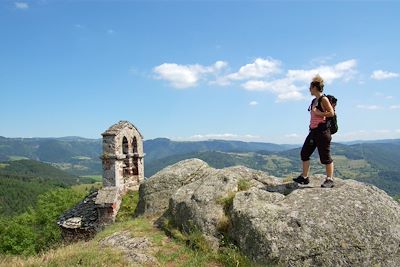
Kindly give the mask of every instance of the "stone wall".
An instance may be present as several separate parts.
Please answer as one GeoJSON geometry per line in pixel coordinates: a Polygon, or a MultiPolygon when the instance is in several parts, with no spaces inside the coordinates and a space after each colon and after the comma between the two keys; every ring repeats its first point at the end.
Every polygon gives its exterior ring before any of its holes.
{"type": "Polygon", "coordinates": [[[144,179],[144,168],[143,137],[133,124],[126,121],[120,121],[120,122],[110,127],[107,131],[103,133],[103,153],[102,157],[103,165],[103,184],[105,187],[110,186],[115,186],[119,188],[124,192],[128,190],[138,190],[139,185],[144,179]]]}
{"type": "Polygon", "coordinates": [[[101,157],[103,166],[103,188],[90,194],[76,206],[60,216],[58,223],[62,230],[62,235],[65,241],[69,242],[89,239],[105,225],[113,223],[119,210],[123,195],[129,190],[138,190],[140,184],[144,179],[144,168],[143,137],[134,125],[127,121],[122,121],[113,125],[106,131],[102,134],[103,138],[103,153],[101,157]]]}

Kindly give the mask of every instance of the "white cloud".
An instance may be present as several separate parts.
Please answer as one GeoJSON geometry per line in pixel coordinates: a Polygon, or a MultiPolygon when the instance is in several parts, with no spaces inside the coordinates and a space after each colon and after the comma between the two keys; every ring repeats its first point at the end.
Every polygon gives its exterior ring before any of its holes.
{"type": "Polygon", "coordinates": [[[165,63],[158,66],[152,70],[158,75],[157,79],[162,79],[168,81],[173,87],[182,89],[197,86],[200,79],[204,76],[208,74],[217,74],[221,70],[227,66],[227,63],[222,61],[217,61],[214,65],[210,66],[203,66],[198,64],[192,65],[180,65],[173,63],[165,63]]]}
{"type": "Polygon", "coordinates": [[[357,105],[356,107],[360,109],[375,110],[376,110],[383,108],[377,105],[357,105]]]}
{"type": "Polygon", "coordinates": [[[157,78],[168,81],[174,88],[187,88],[197,86],[202,79],[207,81],[212,84],[219,86],[224,86],[240,82],[243,89],[250,91],[267,91],[277,96],[277,102],[290,101],[296,101],[306,99],[302,92],[307,88],[310,81],[316,74],[320,74],[328,84],[336,80],[342,80],[346,81],[352,78],[356,72],[357,61],[354,59],[343,61],[333,65],[324,65],[311,69],[297,69],[287,70],[286,74],[281,67],[282,63],[278,60],[270,58],[256,58],[253,62],[244,65],[236,72],[225,74],[221,70],[227,70],[228,63],[224,61],[217,61],[213,66],[191,65],[181,65],[173,63],[165,63],[158,66],[153,69],[154,73],[158,74],[157,78]],[[210,76],[215,77],[212,81],[210,76]]]}
{"type": "Polygon", "coordinates": [[[392,105],[388,108],[391,109],[400,109],[400,105],[392,105]]]}
{"type": "Polygon", "coordinates": [[[381,70],[376,70],[371,74],[371,78],[377,80],[381,80],[393,78],[399,77],[400,75],[399,73],[390,72],[381,70]]]}
{"type": "Polygon", "coordinates": [[[170,138],[174,140],[185,141],[192,141],[211,140],[232,140],[253,141],[258,141],[262,138],[259,136],[257,136],[249,134],[242,135],[229,133],[226,133],[222,134],[199,134],[193,135],[189,137],[184,137],[170,138]]]}
{"type": "Polygon", "coordinates": [[[323,65],[319,67],[313,69],[307,70],[288,70],[287,74],[287,78],[294,81],[298,81],[309,82],[314,76],[318,74],[322,76],[325,82],[328,84],[332,83],[335,79],[342,79],[346,81],[350,80],[354,75],[356,73],[355,68],[358,62],[354,59],[344,61],[332,66],[323,65]]]}
{"type": "Polygon", "coordinates": [[[252,101],[248,104],[251,106],[255,106],[258,105],[258,102],[256,101],[252,101]]]}
{"type": "Polygon", "coordinates": [[[328,84],[337,79],[347,80],[351,79],[356,72],[355,68],[357,64],[356,60],[352,59],[351,60],[343,61],[331,66],[322,66],[309,70],[288,70],[285,78],[277,79],[269,81],[259,80],[250,80],[242,84],[242,87],[247,90],[254,91],[269,91],[277,95],[277,102],[305,100],[305,96],[301,92],[306,85],[305,83],[309,83],[316,74],[320,74],[328,84]],[[303,86],[298,86],[299,82],[303,86]]]}
{"type": "Polygon", "coordinates": [[[292,101],[302,100],[306,98],[299,92],[297,91],[291,91],[289,92],[282,93],[278,95],[278,99],[277,102],[281,102],[292,101]]]}
{"type": "Polygon", "coordinates": [[[233,81],[244,80],[258,78],[264,78],[269,76],[281,72],[280,68],[281,62],[277,60],[273,59],[269,59],[257,58],[251,63],[245,65],[241,67],[238,71],[219,78],[217,79],[216,83],[220,85],[229,85],[233,81]]]}
{"type": "Polygon", "coordinates": [[[15,7],[18,9],[28,9],[29,7],[28,3],[24,2],[15,2],[15,7]]]}
{"type": "Polygon", "coordinates": [[[107,30],[107,34],[113,34],[116,32],[112,29],[108,29],[110,30],[107,30]]]}
{"type": "Polygon", "coordinates": [[[243,88],[250,91],[269,91],[277,95],[278,99],[277,101],[279,102],[293,100],[300,100],[305,98],[300,92],[300,88],[293,84],[292,80],[286,79],[279,79],[281,80],[276,80],[269,82],[257,80],[252,80],[248,81],[242,85],[243,88]]]}

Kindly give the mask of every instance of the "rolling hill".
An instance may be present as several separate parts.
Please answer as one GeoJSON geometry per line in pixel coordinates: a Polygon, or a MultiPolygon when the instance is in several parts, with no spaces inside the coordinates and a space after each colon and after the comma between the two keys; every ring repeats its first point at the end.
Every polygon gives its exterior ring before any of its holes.
{"type": "Polygon", "coordinates": [[[16,160],[14,161],[2,162],[0,165],[0,215],[4,215],[8,216],[21,213],[27,210],[30,206],[34,206],[36,202],[37,196],[45,192],[56,188],[67,187],[77,184],[84,183],[93,183],[94,179],[80,177],[67,173],[46,163],[30,160],[16,160]]]}
{"type": "MultiPolygon", "coordinates": [[[[164,138],[158,138],[144,141],[145,159],[145,176],[149,177],[164,167],[184,159],[196,157],[204,160],[214,167],[218,168],[235,165],[243,165],[268,172],[273,175],[280,177],[288,177],[300,173],[300,145],[281,145],[266,143],[214,140],[194,142],[182,142],[174,141],[164,138]]],[[[99,157],[101,153],[101,139],[88,139],[77,137],[49,138],[10,138],[0,137],[0,160],[10,160],[27,158],[47,162],[58,168],[74,175],[100,175],[102,171],[99,157]]],[[[394,140],[386,140],[350,142],[346,144],[336,143],[332,144],[332,150],[335,160],[335,175],[339,177],[361,180],[374,184],[393,195],[400,194],[400,140],[395,138],[394,140]]],[[[312,166],[312,172],[324,173],[323,166],[319,164],[315,156],[312,166]]]]}

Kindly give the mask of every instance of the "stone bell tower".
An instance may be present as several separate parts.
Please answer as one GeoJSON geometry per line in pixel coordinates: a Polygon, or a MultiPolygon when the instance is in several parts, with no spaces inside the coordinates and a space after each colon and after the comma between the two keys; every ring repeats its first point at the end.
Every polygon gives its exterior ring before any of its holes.
{"type": "Polygon", "coordinates": [[[122,196],[129,190],[138,190],[140,184],[144,179],[144,168],[143,137],[136,127],[131,123],[127,121],[121,121],[112,126],[102,134],[103,138],[103,155],[101,156],[103,167],[103,188],[91,193],[73,208],[61,215],[58,224],[61,227],[63,239],[68,242],[78,240],[87,240],[94,236],[103,226],[114,222],[122,200],[122,196]]]}
{"type": "Polygon", "coordinates": [[[143,137],[136,127],[131,123],[127,121],[120,121],[112,126],[102,134],[103,138],[103,154],[101,158],[103,167],[103,187],[116,187],[123,192],[130,190],[138,190],[140,184],[144,179],[144,164],[143,141],[143,137]]]}

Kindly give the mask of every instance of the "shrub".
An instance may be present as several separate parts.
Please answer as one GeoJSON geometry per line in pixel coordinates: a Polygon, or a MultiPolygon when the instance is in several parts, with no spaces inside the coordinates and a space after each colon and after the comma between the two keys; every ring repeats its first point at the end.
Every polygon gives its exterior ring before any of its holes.
{"type": "Polygon", "coordinates": [[[139,192],[137,191],[129,191],[123,196],[120,208],[117,214],[116,220],[117,222],[124,221],[130,219],[132,219],[139,200],[139,192]]]}
{"type": "Polygon", "coordinates": [[[247,191],[249,188],[250,190],[251,184],[248,180],[240,179],[238,182],[238,191],[247,191]]]}
{"type": "Polygon", "coordinates": [[[225,197],[223,197],[217,200],[216,203],[222,205],[226,214],[227,214],[230,209],[231,208],[233,204],[233,200],[236,194],[235,192],[231,192],[225,197]]]}
{"type": "Polygon", "coordinates": [[[20,215],[8,219],[6,224],[0,223],[0,252],[6,254],[16,254],[31,255],[51,247],[61,241],[61,233],[56,221],[63,212],[70,208],[81,200],[84,196],[70,189],[56,189],[45,193],[39,196],[35,209],[30,209],[26,212],[20,215]]]}

